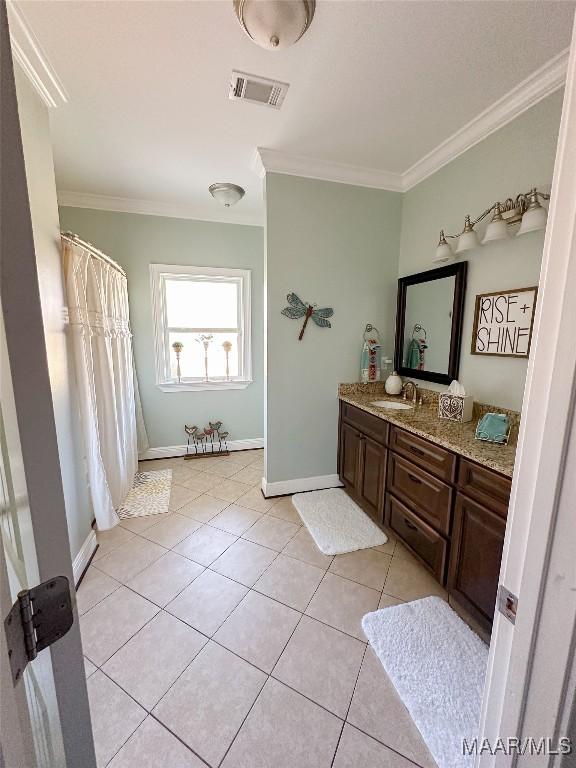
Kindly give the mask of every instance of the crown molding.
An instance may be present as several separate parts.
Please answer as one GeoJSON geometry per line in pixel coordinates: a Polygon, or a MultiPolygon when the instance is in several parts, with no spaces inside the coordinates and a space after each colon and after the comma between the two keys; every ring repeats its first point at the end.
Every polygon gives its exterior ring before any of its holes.
{"type": "Polygon", "coordinates": [[[47,107],[54,108],[66,103],[69,99],[62,83],[21,11],[12,0],[8,0],[7,5],[11,44],[14,59],[19,65],[47,107]]]}
{"type": "Polygon", "coordinates": [[[252,226],[263,226],[263,220],[256,216],[242,217],[232,214],[228,209],[224,209],[220,212],[211,214],[196,210],[189,205],[103,195],[60,190],[57,192],[58,206],[90,209],[114,212],[126,213],[203,221],[218,223],[225,223],[252,226]]]}
{"type": "Polygon", "coordinates": [[[262,147],[256,149],[251,162],[252,169],[261,179],[269,172],[401,192],[406,192],[481,141],[518,117],[537,103],[563,86],[566,78],[569,48],[566,48],[533,73],[485,110],[423,157],[403,173],[399,173],[314,159],[262,147]]]}
{"type": "Polygon", "coordinates": [[[570,48],[566,48],[485,110],[426,155],[402,174],[403,190],[407,191],[431,175],[466,151],[522,114],[543,99],[563,86],[565,82],[570,48]]]}
{"type": "Polygon", "coordinates": [[[287,153],[262,147],[258,147],[252,162],[252,167],[261,178],[266,173],[276,173],[351,185],[399,192],[402,191],[402,174],[359,166],[321,160],[287,153]]]}

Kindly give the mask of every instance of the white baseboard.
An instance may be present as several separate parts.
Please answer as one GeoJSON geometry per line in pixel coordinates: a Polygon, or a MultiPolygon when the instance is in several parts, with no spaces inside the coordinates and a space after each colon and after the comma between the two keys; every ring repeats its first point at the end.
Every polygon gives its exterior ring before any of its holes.
{"type": "Polygon", "coordinates": [[[97,546],[96,532],[91,530],[84,542],[79,552],[74,559],[73,564],[73,570],[74,584],[77,585],[79,580],[87,566],[97,546]]]}
{"type": "MultiPolygon", "coordinates": [[[[183,445],[158,447],[150,448],[139,455],[139,460],[159,459],[164,458],[179,457],[185,455],[187,447],[186,444],[183,445]]],[[[226,442],[230,451],[237,451],[259,449],[264,448],[264,438],[256,438],[254,439],[249,439],[230,441],[226,442]]]]}
{"type": "Polygon", "coordinates": [[[266,498],[309,491],[338,487],[343,486],[337,474],[304,478],[298,478],[290,480],[268,483],[264,477],[262,481],[262,492],[266,498]]]}

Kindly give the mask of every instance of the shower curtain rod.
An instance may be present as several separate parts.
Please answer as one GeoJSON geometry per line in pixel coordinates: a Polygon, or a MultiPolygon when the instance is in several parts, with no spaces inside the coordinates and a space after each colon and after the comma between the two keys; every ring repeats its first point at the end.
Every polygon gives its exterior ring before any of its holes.
{"type": "Polygon", "coordinates": [[[61,236],[65,239],[82,247],[89,251],[94,257],[103,261],[121,273],[125,278],[127,277],[125,271],[112,259],[90,243],[81,239],[79,236],[71,232],[61,232],[61,236]]]}

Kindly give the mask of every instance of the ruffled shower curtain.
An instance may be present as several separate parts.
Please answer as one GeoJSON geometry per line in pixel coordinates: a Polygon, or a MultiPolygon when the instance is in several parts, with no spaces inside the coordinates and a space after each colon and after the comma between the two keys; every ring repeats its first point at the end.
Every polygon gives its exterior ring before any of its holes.
{"type": "Polygon", "coordinates": [[[73,348],[74,367],[79,393],[80,415],[90,489],[98,530],[113,528],[120,521],[115,510],[121,505],[132,486],[138,465],[137,386],[134,373],[132,339],[129,323],[127,280],[121,271],[80,244],[63,238],[62,243],[70,328],[73,348]]]}

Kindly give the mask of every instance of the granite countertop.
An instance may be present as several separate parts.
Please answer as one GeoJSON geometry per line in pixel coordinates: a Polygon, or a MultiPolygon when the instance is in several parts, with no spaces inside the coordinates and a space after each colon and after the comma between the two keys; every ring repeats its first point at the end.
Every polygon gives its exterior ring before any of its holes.
{"type": "Polygon", "coordinates": [[[476,424],[481,414],[490,410],[490,406],[479,405],[475,407],[475,413],[471,421],[463,424],[438,418],[437,395],[430,397],[421,405],[409,410],[389,410],[371,405],[371,401],[379,399],[399,402],[400,398],[386,395],[382,387],[366,390],[371,385],[341,385],[339,391],[339,399],[388,422],[442,446],[453,452],[489,468],[506,476],[512,477],[515,459],[518,428],[519,414],[494,407],[493,411],[508,413],[512,426],[509,445],[498,445],[480,441],[475,439],[476,424]]]}

